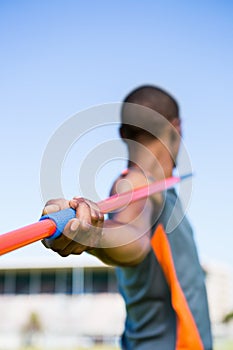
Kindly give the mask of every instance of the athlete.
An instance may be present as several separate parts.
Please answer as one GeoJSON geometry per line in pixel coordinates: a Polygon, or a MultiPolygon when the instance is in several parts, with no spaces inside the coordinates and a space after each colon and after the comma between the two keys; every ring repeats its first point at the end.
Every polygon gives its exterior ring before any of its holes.
{"type": "MultiPolygon", "coordinates": [[[[122,349],[131,350],[202,350],[212,350],[212,340],[204,276],[199,260],[191,226],[185,216],[179,199],[174,188],[164,192],[129,204],[121,210],[110,214],[109,219],[105,220],[97,205],[89,200],[76,197],[71,200],[60,199],[48,201],[44,209],[44,214],[70,207],[76,209],[76,218],[69,221],[60,237],[53,240],[43,240],[44,245],[61,255],[80,254],[84,251],[94,255],[107,264],[115,265],[119,286],[119,290],[124,299],[127,313],[124,332],[121,341],[122,349]]],[[[129,154],[128,169],[121,174],[112,186],[111,194],[123,192],[147,185],[153,181],[165,179],[173,174],[181,140],[181,122],[178,105],[175,99],[165,91],[155,86],[141,86],[130,93],[122,103],[120,136],[127,145],[129,154]]]]}

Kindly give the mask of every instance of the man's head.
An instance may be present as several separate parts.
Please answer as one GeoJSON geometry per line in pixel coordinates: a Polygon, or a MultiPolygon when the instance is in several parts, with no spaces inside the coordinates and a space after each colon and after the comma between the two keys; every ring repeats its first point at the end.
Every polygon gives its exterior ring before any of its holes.
{"type": "MultiPolygon", "coordinates": [[[[127,123],[128,119],[128,114],[127,104],[134,104],[146,107],[152,110],[157,112],[167,119],[171,124],[175,120],[180,121],[179,112],[179,108],[178,104],[174,98],[168,93],[160,88],[150,85],[146,85],[137,88],[127,95],[123,102],[121,117],[122,123],[123,138],[136,139],[139,133],[140,135],[140,130],[137,130],[134,126],[127,123]]],[[[135,124],[137,124],[138,120],[135,120],[135,124]]],[[[143,115],[141,115],[142,120],[143,119],[143,115]]],[[[141,132],[146,131],[142,129],[141,132]]],[[[143,114],[143,109],[141,109],[142,113],[143,114]]]]}
{"type": "Polygon", "coordinates": [[[127,142],[127,140],[132,140],[146,145],[156,139],[162,139],[162,136],[165,130],[169,130],[169,142],[172,155],[176,158],[179,147],[179,136],[181,133],[181,129],[178,104],[174,98],[168,93],[160,88],[150,85],[146,85],[137,88],[127,95],[123,102],[121,114],[121,119],[122,123],[120,130],[121,137],[127,142]]]}
{"type": "Polygon", "coordinates": [[[179,118],[179,107],[177,101],[167,92],[158,87],[150,85],[145,85],[135,89],[130,93],[126,96],[123,102],[136,104],[147,107],[159,113],[164,116],[167,120],[171,121],[175,118],[179,118]]]}

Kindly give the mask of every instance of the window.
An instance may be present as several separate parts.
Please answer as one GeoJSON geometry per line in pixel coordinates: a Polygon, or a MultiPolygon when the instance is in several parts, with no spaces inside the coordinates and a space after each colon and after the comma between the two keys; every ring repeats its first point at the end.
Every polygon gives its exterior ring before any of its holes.
{"type": "Polygon", "coordinates": [[[41,284],[40,293],[54,293],[55,291],[55,271],[42,271],[41,274],[41,284]]]}
{"type": "Polygon", "coordinates": [[[117,292],[117,284],[115,274],[113,269],[106,268],[96,269],[90,269],[86,268],[84,274],[84,292],[87,293],[91,293],[112,292],[117,292]]]}
{"type": "Polygon", "coordinates": [[[0,294],[3,294],[4,292],[4,288],[5,276],[4,272],[1,272],[0,275],[0,294]]]}
{"type": "Polygon", "coordinates": [[[28,294],[29,292],[29,290],[30,276],[28,271],[24,272],[18,271],[16,272],[15,281],[15,293],[18,294],[28,294]]]}

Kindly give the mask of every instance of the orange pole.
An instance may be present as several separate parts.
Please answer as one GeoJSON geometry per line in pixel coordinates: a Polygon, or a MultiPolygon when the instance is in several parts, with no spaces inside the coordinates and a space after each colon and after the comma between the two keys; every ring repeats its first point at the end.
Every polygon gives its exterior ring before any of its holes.
{"type": "Polygon", "coordinates": [[[27,245],[39,240],[49,237],[56,231],[56,225],[54,221],[50,220],[43,220],[16,230],[0,235],[0,255],[2,255],[9,252],[27,245]]]}

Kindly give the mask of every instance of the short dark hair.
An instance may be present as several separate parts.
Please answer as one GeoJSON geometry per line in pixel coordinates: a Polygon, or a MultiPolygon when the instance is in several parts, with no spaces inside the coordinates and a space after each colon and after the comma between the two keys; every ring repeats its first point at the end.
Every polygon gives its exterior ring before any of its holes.
{"type": "Polygon", "coordinates": [[[126,107],[128,103],[146,107],[159,113],[169,121],[171,121],[176,118],[180,119],[179,118],[179,106],[176,100],[169,93],[162,89],[156,86],[150,85],[144,85],[135,89],[126,96],[123,102],[121,113],[121,118],[122,124],[121,129],[125,139],[126,138],[135,140],[142,136],[152,137],[152,135],[148,132],[136,126],[127,124],[127,109],[126,107]]]}

